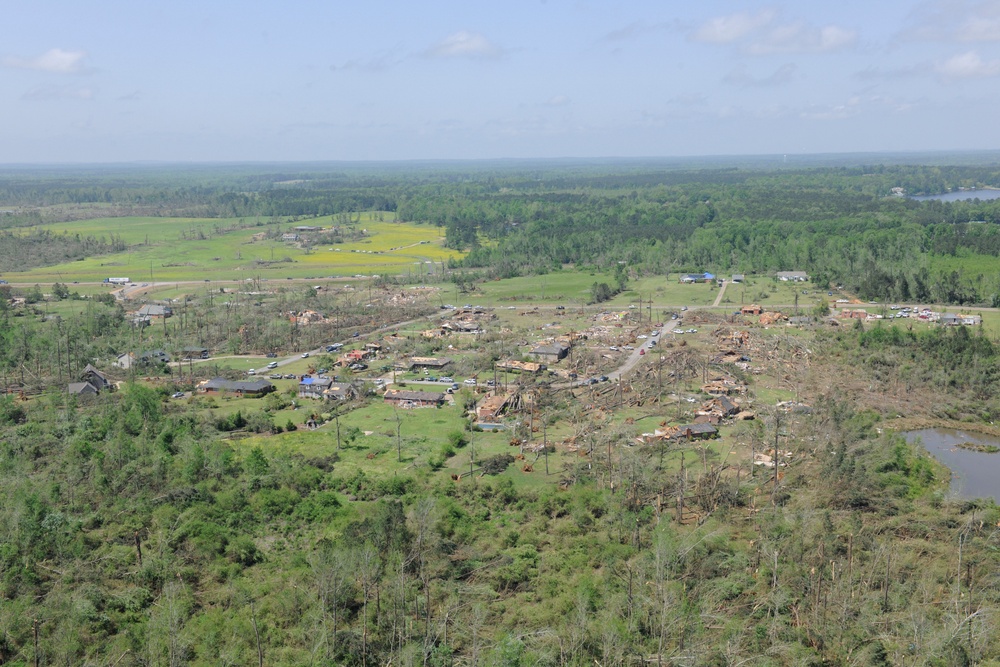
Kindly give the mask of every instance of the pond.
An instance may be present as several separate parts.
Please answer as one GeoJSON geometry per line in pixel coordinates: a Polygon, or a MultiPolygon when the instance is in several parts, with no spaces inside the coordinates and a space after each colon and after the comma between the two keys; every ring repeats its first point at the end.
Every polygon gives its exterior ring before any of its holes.
{"type": "Polygon", "coordinates": [[[909,442],[919,439],[928,452],[952,471],[950,494],[956,497],[967,499],[980,498],[992,498],[1000,504],[1000,453],[989,453],[975,450],[980,448],[1000,447],[1000,438],[984,434],[945,428],[935,428],[907,432],[903,434],[909,442]]]}
{"type": "Polygon", "coordinates": [[[911,196],[910,199],[921,201],[937,200],[946,202],[979,199],[983,201],[1000,198],[1000,189],[978,189],[976,190],[958,190],[936,195],[911,196]]]}

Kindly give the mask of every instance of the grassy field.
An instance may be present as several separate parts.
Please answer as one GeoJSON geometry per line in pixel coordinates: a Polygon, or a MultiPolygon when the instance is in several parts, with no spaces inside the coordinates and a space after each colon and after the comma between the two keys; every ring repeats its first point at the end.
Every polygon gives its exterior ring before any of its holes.
{"type": "Polygon", "coordinates": [[[253,238],[255,234],[300,225],[330,226],[327,218],[272,225],[240,227],[239,219],[104,218],[46,225],[41,228],[52,232],[109,238],[118,235],[130,246],[128,251],[4,275],[11,282],[96,282],[110,276],[127,276],[134,281],[152,282],[204,280],[235,280],[249,278],[310,278],[328,275],[416,274],[424,275],[441,273],[441,263],[463,254],[443,247],[442,230],[432,226],[378,221],[370,214],[364,214],[358,227],[366,230],[368,236],[356,242],[305,249],[291,243],[253,238]]]}
{"type": "MultiPolygon", "coordinates": [[[[596,282],[614,283],[612,275],[587,271],[565,270],[538,276],[529,276],[484,283],[475,293],[450,297],[463,303],[474,302],[479,305],[491,305],[502,306],[505,302],[580,305],[589,303],[591,286],[596,282]]],[[[640,296],[644,302],[650,300],[657,306],[711,306],[720,292],[716,284],[681,284],[677,273],[666,276],[649,276],[630,281],[626,290],[606,303],[609,308],[625,308],[633,304],[638,305],[640,296]]],[[[793,283],[781,282],[765,276],[748,276],[746,283],[729,285],[719,306],[728,310],[744,303],[773,304],[793,304],[798,291],[800,308],[810,308],[820,298],[829,299],[838,296],[829,297],[810,283],[793,283]]]]}
{"type": "Polygon", "coordinates": [[[474,294],[458,298],[471,299],[480,305],[488,305],[492,302],[497,305],[507,302],[516,301],[520,303],[533,302],[555,304],[577,305],[589,302],[591,295],[591,286],[596,282],[613,283],[612,275],[584,271],[566,270],[543,275],[522,277],[484,283],[474,294]]]}

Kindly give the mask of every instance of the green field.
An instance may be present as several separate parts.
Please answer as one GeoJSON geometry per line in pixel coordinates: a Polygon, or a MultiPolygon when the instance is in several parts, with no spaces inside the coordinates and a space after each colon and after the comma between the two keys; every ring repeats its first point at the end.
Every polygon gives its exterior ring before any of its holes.
{"type": "Polygon", "coordinates": [[[595,282],[613,283],[611,274],[572,270],[565,270],[542,275],[521,277],[483,283],[474,294],[456,297],[460,299],[473,300],[480,305],[500,305],[504,302],[516,301],[520,303],[532,302],[557,304],[561,303],[578,305],[589,303],[591,287],[595,282]]]}
{"type": "Polygon", "coordinates": [[[39,227],[55,234],[67,233],[109,239],[112,235],[121,237],[129,246],[129,251],[20,272],[7,273],[4,278],[14,283],[97,282],[111,276],[127,276],[134,281],[153,282],[212,280],[311,278],[328,275],[417,274],[440,273],[442,261],[462,257],[461,253],[443,247],[442,230],[433,226],[379,221],[371,214],[364,214],[356,227],[366,231],[367,236],[359,241],[306,249],[276,240],[255,239],[253,235],[277,229],[288,230],[297,225],[331,226],[329,218],[257,225],[234,219],[147,218],[106,218],[49,224],[39,227]]]}

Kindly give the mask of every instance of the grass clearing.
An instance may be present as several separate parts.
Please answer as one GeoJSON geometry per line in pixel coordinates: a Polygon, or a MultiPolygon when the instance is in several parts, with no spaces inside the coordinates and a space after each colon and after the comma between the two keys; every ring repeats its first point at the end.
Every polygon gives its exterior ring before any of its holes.
{"type": "Polygon", "coordinates": [[[159,218],[102,218],[44,225],[38,227],[56,234],[66,233],[108,238],[119,235],[130,247],[128,251],[19,272],[8,273],[4,278],[16,283],[99,282],[110,276],[126,276],[135,281],[161,282],[207,280],[240,280],[248,278],[312,278],[325,275],[440,274],[443,263],[452,258],[459,258],[464,254],[444,247],[441,230],[434,226],[380,221],[365,213],[357,226],[366,230],[367,237],[358,241],[329,246],[306,248],[277,240],[254,238],[258,233],[289,228],[297,224],[321,226],[330,224],[329,218],[302,220],[291,223],[242,226],[239,219],[159,218]]]}
{"type": "Polygon", "coordinates": [[[557,304],[562,303],[579,305],[589,303],[591,296],[591,286],[596,282],[613,283],[612,274],[607,274],[575,270],[565,270],[538,276],[527,276],[483,283],[475,293],[457,298],[471,300],[480,305],[488,305],[507,301],[530,302],[557,304]]]}

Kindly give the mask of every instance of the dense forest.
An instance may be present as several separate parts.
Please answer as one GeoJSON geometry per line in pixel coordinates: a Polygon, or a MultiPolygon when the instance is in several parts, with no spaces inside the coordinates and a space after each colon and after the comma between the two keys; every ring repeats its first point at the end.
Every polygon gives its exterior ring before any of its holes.
{"type": "MultiPolygon", "coordinates": [[[[1000,255],[1000,200],[920,201],[896,195],[936,194],[963,188],[1000,187],[1000,167],[985,161],[981,164],[926,166],[875,164],[861,166],[692,168],[682,163],[482,163],[464,170],[457,164],[331,166],[199,168],[188,171],[151,167],[104,172],[46,170],[0,173],[0,199],[7,207],[0,226],[32,225],[41,220],[93,216],[93,205],[119,215],[241,217],[346,215],[360,211],[393,211],[399,219],[442,226],[449,246],[473,251],[456,268],[456,279],[531,275],[574,264],[609,269],[622,261],[634,272],[647,274],[697,270],[765,273],[791,269],[808,271],[820,284],[837,283],[867,299],[932,301],[942,303],[992,305],[1000,304],[1000,276],[988,263],[1000,255]]],[[[76,240],[55,237],[48,258],[71,257],[88,250],[75,247],[76,240]]]]}

